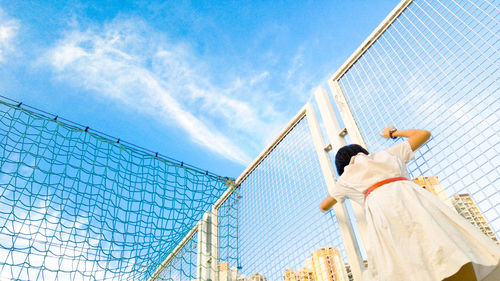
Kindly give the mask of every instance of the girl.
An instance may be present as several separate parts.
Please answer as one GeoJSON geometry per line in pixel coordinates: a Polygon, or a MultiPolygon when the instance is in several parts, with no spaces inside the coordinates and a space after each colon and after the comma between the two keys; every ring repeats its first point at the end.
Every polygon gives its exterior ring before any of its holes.
{"type": "Polygon", "coordinates": [[[337,152],[335,162],[339,177],[334,187],[329,190],[329,194],[320,207],[322,211],[327,211],[338,201],[342,202],[347,197],[364,206],[368,230],[365,248],[368,256],[369,266],[362,279],[366,281],[401,281],[405,280],[424,281],[452,280],[469,281],[483,280],[492,281],[500,281],[500,247],[466,220],[432,194],[415,183],[408,180],[409,176],[406,170],[406,163],[414,158],[413,152],[430,138],[430,132],[423,130],[397,130],[391,126],[384,129],[380,136],[387,138],[406,137],[407,140],[379,153],[371,154],[359,145],[349,145],[342,148],[337,152]]]}

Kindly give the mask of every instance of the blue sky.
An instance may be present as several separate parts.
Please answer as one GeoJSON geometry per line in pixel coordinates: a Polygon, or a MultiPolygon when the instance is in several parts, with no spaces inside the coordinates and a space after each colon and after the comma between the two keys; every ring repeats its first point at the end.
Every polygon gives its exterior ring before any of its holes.
{"type": "Polygon", "coordinates": [[[237,177],[308,100],[317,86],[326,86],[327,79],[351,54],[396,5],[399,1],[116,1],[69,1],[55,4],[51,1],[0,1],[0,94],[15,99],[106,133],[224,176],[237,177]]]}

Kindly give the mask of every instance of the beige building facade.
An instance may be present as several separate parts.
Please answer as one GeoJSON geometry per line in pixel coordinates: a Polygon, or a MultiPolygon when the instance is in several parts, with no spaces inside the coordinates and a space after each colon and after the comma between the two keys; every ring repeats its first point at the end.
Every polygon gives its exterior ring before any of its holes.
{"type": "Polygon", "coordinates": [[[339,249],[328,246],[319,249],[312,253],[312,257],[305,261],[306,266],[302,268],[297,272],[292,269],[286,270],[284,274],[284,281],[349,281],[344,261],[343,260],[339,249]]]}
{"type": "Polygon", "coordinates": [[[263,275],[258,273],[254,273],[252,274],[251,274],[249,278],[246,280],[251,281],[267,281],[266,277],[263,275]]]}
{"type": "Polygon", "coordinates": [[[443,202],[450,207],[453,208],[453,205],[450,199],[441,185],[439,181],[437,176],[433,176],[427,177],[423,176],[419,176],[411,180],[414,182],[420,185],[427,190],[433,194],[443,202]]]}
{"type": "Polygon", "coordinates": [[[485,219],[476,205],[473,201],[469,194],[458,194],[452,196],[452,203],[458,213],[465,218],[472,224],[480,230],[486,235],[498,244],[500,244],[497,237],[485,219]]]}
{"type": "Polygon", "coordinates": [[[481,213],[469,194],[456,194],[451,197],[451,199],[447,196],[436,175],[429,177],[420,176],[413,179],[412,181],[420,185],[432,193],[446,204],[454,209],[462,216],[467,219],[470,223],[476,227],[498,244],[500,243],[497,237],[481,213]]]}
{"type": "Polygon", "coordinates": [[[312,258],[316,280],[319,281],[348,281],[347,273],[345,267],[344,261],[343,260],[339,249],[332,247],[322,247],[316,251],[312,254],[312,258]]]}
{"type": "Polygon", "coordinates": [[[219,281],[247,281],[250,279],[247,279],[245,275],[238,274],[238,269],[235,267],[229,267],[229,266],[228,262],[220,262],[219,265],[219,281]]]}

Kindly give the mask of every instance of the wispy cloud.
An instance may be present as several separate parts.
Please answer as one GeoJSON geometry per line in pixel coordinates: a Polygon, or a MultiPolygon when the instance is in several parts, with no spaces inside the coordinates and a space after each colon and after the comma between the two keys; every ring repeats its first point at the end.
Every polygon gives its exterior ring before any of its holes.
{"type": "Polygon", "coordinates": [[[77,29],[67,32],[46,54],[42,62],[49,64],[59,78],[111,99],[118,101],[137,111],[151,114],[172,125],[180,126],[193,141],[237,163],[246,164],[250,162],[249,150],[241,147],[262,149],[262,141],[269,133],[279,131],[278,126],[284,123],[283,116],[275,110],[272,103],[267,102],[262,93],[251,93],[253,89],[268,78],[269,74],[266,70],[247,77],[237,77],[222,86],[212,82],[209,72],[214,71],[184,43],[172,43],[163,33],[152,31],[142,20],[116,20],[96,29],[81,30],[77,29]]]}
{"type": "Polygon", "coordinates": [[[7,54],[14,51],[14,40],[17,35],[19,27],[19,23],[17,20],[10,17],[5,14],[0,7],[0,62],[5,61],[7,54]]]}
{"type": "Polygon", "coordinates": [[[292,60],[292,63],[287,73],[287,78],[288,80],[292,79],[296,75],[298,70],[304,65],[304,56],[303,58],[304,47],[300,47],[295,55],[292,60]]]}
{"type": "Polygon", "coordinates": [[[119,265],[123,273],[112,272],[114,268],[100,269],[100,264],[109,265],[110,250],[105,248],[94,250],[101,247],[106,239],[102,234],[94,234],[88,231],[90,222],[86,219],[65,216],[63,212],[55,210],[50,205],[48,200],[32,207],[29,212],[19,207],[13,207],[10,211],[16,215],[6,218],[0,217],[0,223],[4,226],[3,233],[0,233],[0,242],[3,247],[7,245],[11,248],[0,248],[0,255],[5,257],[5,265],[0,268],[0,280],[33,280],[40,276],[52,280],[62,279],[75,280],[88,280],[87,276],[91,270],[95,277],[103,280],[105,275],[110,280],[129,280],[133,279],[130,273],[137,271],[136,258],[132,256],[127,256],[127,252],[123,251],[126,261],[119,265]],[[67,232],[61,231],[60,225],[63,221],[67,226],[67,232]],[[29,267],[18,266],[28,261],[29,267]],[[13,235],[17,239],[12,239],[13,235]]]}

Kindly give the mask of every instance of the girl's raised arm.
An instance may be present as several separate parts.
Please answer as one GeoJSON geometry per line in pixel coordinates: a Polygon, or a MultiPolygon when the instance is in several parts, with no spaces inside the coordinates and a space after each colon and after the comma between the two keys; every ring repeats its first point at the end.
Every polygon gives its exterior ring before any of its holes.
{"type": "Polygon", "coordinates": [[[412,151],[416,150],[422,145],[430,138],[431,134],[429,131],[417,129],[404,130],[400,130],[394,129],[394,126],[386,127],[380,135],[385,138],[398,137],[408,137],[408,143],[410,144],[412,151]]]}

